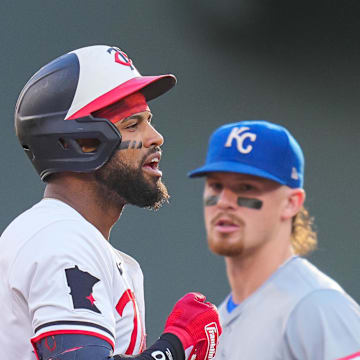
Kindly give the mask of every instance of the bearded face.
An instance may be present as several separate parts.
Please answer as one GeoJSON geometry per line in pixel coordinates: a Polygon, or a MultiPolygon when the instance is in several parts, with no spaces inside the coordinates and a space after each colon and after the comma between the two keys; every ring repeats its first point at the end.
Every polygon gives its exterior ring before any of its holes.
{"type": "Polygon", "coordinates": [[[168,201],[169,197],[166,186],[162,182],[160,177],[151,176],[144,171],[144,165],[151,154],[161,151],[158,147],[150,149],[137,163],[132,159],[125,155],[124,151],[119,151],[100,169],[95,172],[95,179],[100,186],[101,196],[109,201],[118,203],[120,205],[126,203],[145,208],[149,208],[155,210],[159,209],[165,201],[168,201]]]}
{"type": "Polygon", "coordinates": [[[151,125],[152,115],[143,94],[136,93],[94,114],[101,118],[105,118],[114,124],[121,135],[121,142],[118,150],[104,166],[95,172],[95,179],[99,186],[99,190],[105,206],[109,201],[114,205],[122,206],[127,203],[141,207],[148,207],[157,210],[169,197],[166,187],[161,181],[162,173],[158,167],[161,156],[161,147],[164,141],[163,136],[151,125]]]}

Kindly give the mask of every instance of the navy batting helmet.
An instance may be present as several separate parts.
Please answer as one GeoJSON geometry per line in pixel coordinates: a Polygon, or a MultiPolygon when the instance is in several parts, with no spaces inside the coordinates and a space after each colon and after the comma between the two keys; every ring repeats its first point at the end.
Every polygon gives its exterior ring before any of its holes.
{"type": "Polygon", "coordinates": [[[142,76],[125,53],[118,48],[104,45],[97,45],[74,50],[54,60],[43,67],[31,77],[19,95],[15,111],[15,123],[16,133],[22,146],[43,181],[50,174],[64,171],[79,172],[90,172],[100,168],[108,161],[120,144],[121,136],[115,125],[106,119],[95,117],[91,114],[136,92],[141,92],[147,101],[156,98],[170,89],[176,84],[176,77],[170,74],[155,76],[142,76]],[[95,152],[83,152],[77,141],[80,139],[96,139],[98,144],[95,152]]]}

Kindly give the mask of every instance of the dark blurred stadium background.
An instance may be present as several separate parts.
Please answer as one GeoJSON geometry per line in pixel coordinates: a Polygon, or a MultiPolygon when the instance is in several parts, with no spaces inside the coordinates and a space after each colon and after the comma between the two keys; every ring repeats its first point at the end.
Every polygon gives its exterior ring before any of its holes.
{"type": "Polygon", "coordinates": [[[202,212],[202,180],[187,180],[186,173],[203,162],[209,134],[222,123],[248,119],[265,119],[283,124],[293,132],[303,147],[306,159],[306,176],[307,204],[315,219],[319,236],[319,248],[309,259],[338,281],[356,300],[360,302],[360,240],[359,182],[360,178],[360,123],[358,118],[360,110],[360,3],[356,1],[340,1],[230,0],[222,1],[200,0],[104,1],[82,0],[69,2],[41,0],[25,1],[2,0],[0,5],[1,75],[1,94],[0,101],[2,112],[1,151],[2,155],[0,185],[1,190],[0,225],[1,231],[18,214],[40,199],[43,187],[18,143],[13,131],[13,112],[18,93],[34,71],[55,57],[79,47],[94,44],[116,45],[125,50],[143,74],[175,73],[179,80],[176,89],[151,103],[156,125],[166,138],[162,163],[164,178],[172,195],[171,203],[156,213],[128,207],[112,232],[112,244],[132,255],[141,263],[145,276],[148,340],[150,344],[160,333],[165,319],[173,304],[184,292],[195,290],[203,291],[212,302],[219,303],[229,290],[222,259],[209,253],[204,236],[202,212]]]}

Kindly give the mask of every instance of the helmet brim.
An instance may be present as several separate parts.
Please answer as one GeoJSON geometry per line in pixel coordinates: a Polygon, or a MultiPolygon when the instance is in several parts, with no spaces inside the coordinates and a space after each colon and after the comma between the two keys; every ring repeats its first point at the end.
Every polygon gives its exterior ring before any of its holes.
{"type": "Polygon", "coordinates": [[[144,95],[147,102],[158,97],[170,90],[176,83],[176,77],[170,73],[165,75],[153,76],[142,76],[133,78],[123,83],[95,99],[66,119],[70,120],[87,116],[124,98],[136,92],[141,91],[144,95]]]}
{"type": "Polygon", "coordinates": [[[283,185],[286,183],[283,180],[273,175],[268,172],[249,165],[244,164],[236,162],[228,161],[221,161],[219,162],[214,162],[203,166],[188,173],[188,177],[193,178],[206,176],[210,173],[223,172],[244,174],[256,176],[274,181],[283,185]]]}

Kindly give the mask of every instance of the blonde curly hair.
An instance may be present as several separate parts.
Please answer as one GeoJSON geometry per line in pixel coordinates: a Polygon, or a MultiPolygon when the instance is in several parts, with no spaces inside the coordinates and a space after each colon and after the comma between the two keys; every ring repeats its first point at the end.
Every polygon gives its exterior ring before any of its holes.
{"type": "Polygon", "coordinates": [[[313,217],[310,217],[308,210],[303,206],[301,209],[293,219],[292,223],[291,242],[295,254],[300,255],[307,255],[317,247],[317,235],[313,228],[313,217]]]}

